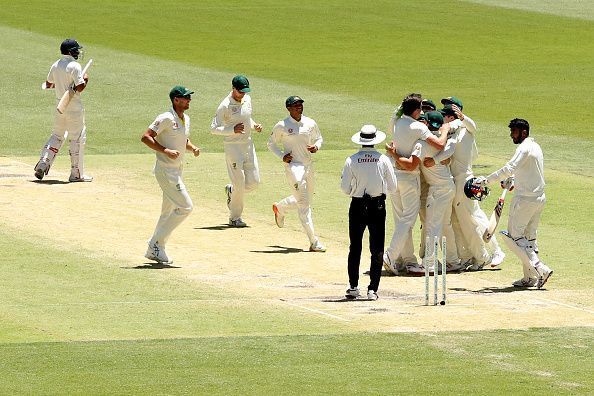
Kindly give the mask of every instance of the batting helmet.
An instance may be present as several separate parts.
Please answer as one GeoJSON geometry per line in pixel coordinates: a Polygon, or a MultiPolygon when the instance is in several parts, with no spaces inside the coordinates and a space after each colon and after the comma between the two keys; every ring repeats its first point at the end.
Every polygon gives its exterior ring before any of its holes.
{"type": "Polygon", "coordinates": [[[80,53],[80,49],[84,48],[74,39],[66,39],[61,43],[60,48],[61,54],[66,55],[71,55],[74,59],[78,59],[80,53]]]}
{"type": "Polygon", "coordinates": [[[490,191],[488,187],[484,186],[477,182],[477,177],[472,177],[465,182],[464,188],[464,192],[466,196],[470,199],[480,201],[484,200],[488,196],[490,191]]]}

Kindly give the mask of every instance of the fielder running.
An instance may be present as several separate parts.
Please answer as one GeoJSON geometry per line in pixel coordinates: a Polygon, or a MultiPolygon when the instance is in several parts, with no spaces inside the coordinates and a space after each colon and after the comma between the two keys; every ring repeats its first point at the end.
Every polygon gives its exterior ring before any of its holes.
{"type": "Polygon", "coordinates": [[[279,158],[283,161],[288,182],[292,191],[291,195],[273,204],[273,209],[277,226],[283,228],[286,211],[297,209],[299,218],[310,242],[309,251],[318,252],[325,252],[326,248],[321,244],[314,232],[311,207],[314,185],[314,173],[312,159],[312,154],[317,152],[321,147],[323,140],[317,123],[312,119],[303,115],[303,100],[298,96],[291,96],[286,99],[285,104],[290,116],[280,121],[274,126],[273,131],[268,141],[268,148],[279,158]]]}
{"type": "Polygon", "coordinates": [[[35,177],[40,180],[48,173],[54,161],[66,138],[68,138],[70,145],[71,170],[69,180],[71,182],[91,182],[93,178],[84,174],[84,149],[86,141],[86,130],[84,112],[80,94],[86,88],[88,81],[87,74],[83,75],[81,66],[77,61],[81,53],[82,46],[75,39],[66,39],[61,44],[60,49],[62,57],[53,64],[50,69],[44,85],[45,88],[55,88],[56,104],[60,101],[65,92],[72,89],[75,93],[63,114],[55,110],[53,129],[49,139],[42,149],[40,158],[34,169],[35,177]]]}
{"type": "Polygon", "coordinates": [[[211,134],[224,136],[224,149],[227,168],[231,183],[225,186],[225,190],[229,212],[229,227],[245,227],[246,223],[241,218],[244,207],[244,194],[255,190],[260,182],[259,167],[251,132],[252,128],[260,133],[262,129],[261,124],[255,123],[252,117],[252,110],[251,97],[247,93],[251,91],[248,79],[242,75],[237,75],[232,80],[232,90],[226,98],[220,103],[211,124],[211,134]]]}
{"type": "Polygon", "coordinates": [[[515,181],[515,193],[511,203],[508,222],[508,231],[502,231],[506,245],[520,258],[523,266],[523,277],[512,284],[517,287],[533,287],[542,288],[552,274],[554,272],[539,259],[536,238],[540,216],[546,201],[543,162],[543,154],[541,148],[529,134],[529,124],[527,120],[517,118],[510,121],[509,125],[511,138],[514,144],[519,144],[514,155],[506,165],[486,177],[480,177],[474,182],[482,186],[492,182],[505,180],[513,176],[515,181]]]}
{"type": "Polygon", "coordinates": [[[190,106],[191,96],[194,92],[182,86],[175,86],[169,94],[172,105],[170,110],[157,116],[143,135],[141,141],[156,152],[156,163],[154,169],[154,175],[163,192],[163,198],[161,214],[152,237],[148,242],[148,248],[145,254],[146,258],[161,263],[169,264],[174,261],[166,254],[165,246],[173,230],[181,224],[190,214],[193,208],[193,204],[182,180],[184,154],[186,150],[191,151],[196,158],[200,152],[199,148],[192,144],[189,138],[190,130],[190,117],[184,113],[190,106]]]}

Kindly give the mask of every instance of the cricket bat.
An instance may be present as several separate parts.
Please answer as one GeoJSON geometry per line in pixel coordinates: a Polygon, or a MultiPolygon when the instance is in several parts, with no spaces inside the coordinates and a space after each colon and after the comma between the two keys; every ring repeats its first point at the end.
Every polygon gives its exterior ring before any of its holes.
{"type": "Polygon", "coordinates": [[[496,205],[490,217],[488,228],[484,231],[483,238],[484,242],[489,242],[493,235],[500,219],[502,212],[504,204],[505,196],[508,190],[509,189],[505,188],[500,196],[496,205]]]}
{"type": "MultiPolygon", "coordinates": [[[[59,102],[56,108],[57,111],[61,114],[63,114],[70,102],[75,93],[74,88],[75,87],[71,87],[64,93],[59,102]]],[[[84,76],[88,69],[91,65],[93,60],[89,58],[89,60],[82,71],[82,75],[84,76]]]]}

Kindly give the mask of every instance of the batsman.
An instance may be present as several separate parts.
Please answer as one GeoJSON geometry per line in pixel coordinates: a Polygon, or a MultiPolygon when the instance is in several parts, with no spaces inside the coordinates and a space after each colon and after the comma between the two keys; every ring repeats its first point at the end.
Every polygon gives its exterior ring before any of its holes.
{"type": "Polygon", "coordinates": [[[80,94],[86,87],[88,83],[88,76],[77,61],[81,55],[82,46],[74,39],[66,39],[61,44],[60,49],[62,57],[52,64],[45,82],[42,86],[43,90],[53,88],[56,96],[56,104],[59,104],[60,110],[56,109],[54,116],[54,122],[52,132],[47,142],[42,149],[40,158],[34,169],[35,177],[40,180],[48,173],[54,161],[66,138],[68,138],[70,146],[71,169],[69,182],[91,182],[93,178],[84,174],[84,149],[86,142],[86,129],[84,111],[80,94]],[[60,101],[65,95],[70,101],[60,101]]]}
{"type": "MultiPolygon", "coordinates": [[[[514,144],[519,145],[514,155],[508,163],[498,170],[485,177],[478,177],[475,183],[482,186],[492,182],[508,180],[512,175],[515,179],[515,193],[511,205],[508,223],[508,230],[500,232],[504,235],[504,240],[509,249],[515,253],[523,264],[523,277],[512,284],[516,287],[536,287],[540,290],[552,274],[552,270],[541,261],[538,255],[537,239],[537,229],[542,211],[546,201],[544,189],[545,185],[543,165],[543,153],[539,144],[529,135],[530,127],[527,120],[515,118],[509,124],[511,138],[514,144]]],[[[510,190],[512,186],[508,184],[501,186],[510,190]]]]}

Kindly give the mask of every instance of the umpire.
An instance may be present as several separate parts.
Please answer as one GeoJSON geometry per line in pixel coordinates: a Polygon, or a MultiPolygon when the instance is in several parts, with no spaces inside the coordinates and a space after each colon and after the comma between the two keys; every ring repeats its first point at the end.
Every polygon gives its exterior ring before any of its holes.
{"type": "Polygon", "coordinates": [[[396,179],[393,167],[388,157],[378,152],[373,146],[384,141],[386,137],[385,133],[377,130],[374,125],[364,125],[361,130],[353,135],[351,141],[362,146],[358,152],[347,158],[342,172],[341,183],[341,190],[352,198],[349,211],[349,233],[350,243],[348,261],[349,286],[345,296],[349,299],[356,299],[360,294],[358,283],[363,234],[367,226],[369,230],[369,243],[371,256],[370,273],[370,281],[367,294],[369,300],[378,300],[377,292],[380,280],[385,239],[385,221],[386,213],[385,204],[386,194],[395,192],[397,187],[396,179]]]}

